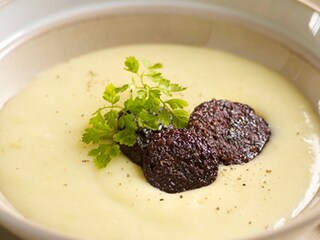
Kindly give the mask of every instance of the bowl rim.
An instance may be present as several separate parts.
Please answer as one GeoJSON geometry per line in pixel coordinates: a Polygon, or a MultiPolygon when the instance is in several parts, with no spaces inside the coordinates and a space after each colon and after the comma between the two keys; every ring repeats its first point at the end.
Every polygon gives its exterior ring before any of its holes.
{"type": "MultiPolygon", "coordinates": [[[[60,12],[32,24],[10,36],[0,43],[0,62],[13,51],[18,47],[26,42],[58,28],[62,28],[82,21],[87,21],[96,19],[100,17],[115,16],[126,14],[150,13],[189,14],[202,16],[203,12],[211,13],[214,12],[218,14],[223,10],[224,14],[231,14],[246,21],[252,20],[247,15],[242,15],[222,6],[211,5],[214,2],[178,1],[172,2],[168,0],[152,2],[145,0],[132,2],[127,1],[121,2],[105,2],[95,3],[78,7],[74,7],[65,11],[60,12]]],[[[13,215],[10,211],[3,209],[0,205],[0,223],[14,233],[24,237],[25,235],[38,238],[72,240],[78,239],[61,234],[42,225],[32,221],[26,218],[13,215]]],[[[264,240],[279,237],[285,237],[290,232],[306,226],[313,227],[320,223],[320,207],[309,213],[305,216],[298,218],[294,221],[286,224],[282,227],[274,230],[261,233],[252,237],[246,238],[253,240],[264,240]]],[[[262,26],[263,22],[258,22],[257,25],[262,26]]],[[[302,4],[304,4],[301,0],[296,1],[302,4]]],[[[303,5],[312,8],[312,6],[303,5]]]]}

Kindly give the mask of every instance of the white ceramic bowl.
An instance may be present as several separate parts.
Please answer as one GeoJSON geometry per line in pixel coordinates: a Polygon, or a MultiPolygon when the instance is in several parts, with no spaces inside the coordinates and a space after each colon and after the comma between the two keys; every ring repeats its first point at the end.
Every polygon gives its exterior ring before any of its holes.
{"type": "MultiPolygon", "coordinates": [[[[58,63],[79,55],[95,50],[108,47],[137,43],[167,43],[193,45],[224,50],[258,62],[282,74],[294,83],[308,98],[313,105],[315,110],[319,113],[320,85],[320,39],[318,31],[320,27],[320,16],[316,6],[305,0],[305,5],[299,1],[287,0],[280,1],[276,0],[243,0],[239,1],[229,0],[206,0],[200,1],[190,0],[184,1],[78,1],[81,5],[68,6],[67,10],[60,11],[46,18],[39,18],[32,21],[32,16],[29,16],[30,24],[0,43],[0,108],[13,95],[31,81],[36,74],[58,63]]],[[[4,197],[0,195],[0,223],[16,234],[26,239],[71,239],[26,219],[13,209],[4,197]]],[[[273,232],[257,236],[253,239],[294,239],[309,238],[305,234],[314,228],[320,221],[320,193],[318,193],[303,213],[282,228],[273,232]]],[[[30,1],[36,5],[38,1],[30,1]]]]}

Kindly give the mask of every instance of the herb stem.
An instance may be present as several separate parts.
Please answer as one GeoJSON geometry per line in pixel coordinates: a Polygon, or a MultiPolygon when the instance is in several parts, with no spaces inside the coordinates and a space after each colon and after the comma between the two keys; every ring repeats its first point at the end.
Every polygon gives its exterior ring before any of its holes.
{"type": "Polygon", "coordinates": [[[123,107],[116,105],[113,105],[109,106],[105,106],[98,109],[98,111],[101,111],[105,109],[110,109],[117,108],[122,110],[123,108],[123,107]]]}
{"type": "Polygon", "coordinates": [[[144,73],[143,72],[139,75],[138,73],[138,75],[140,79],[140,81],[143,87],[146,88],[147,86],[144,82],[144,73]]]}

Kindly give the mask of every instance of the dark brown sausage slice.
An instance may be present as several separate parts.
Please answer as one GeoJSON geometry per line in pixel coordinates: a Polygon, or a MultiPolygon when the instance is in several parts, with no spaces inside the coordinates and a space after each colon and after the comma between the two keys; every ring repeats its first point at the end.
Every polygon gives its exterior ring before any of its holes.
{"type": "Polygon", "coordinates": [[[200,136],[192,130],[186,129],[166,129],[153,135],[152,136],[146,152],[146,157],[144,158],[143,167],[144,174],[148,182],[153,186],[168,193],[175,193],[207,186],[217,178],[218,164],[217,154],[215,150],[215,146],[207,142],[206,139],[200,136]]]}
{"type": "Polygon", "coordinates": [[[235,164],[240,164],[248,162],[259,154],[269,139],[271,131],[265,120],[261,117],[256,115],[254,110],[248,105],[226,100],[216,100],[215,99],[203,103],[196,107],[189,119],[189,128],[195,130],[200,135],[208,139],[209,142],[215,142],[218,148],[218,151],[220,162],[226,165],[235,164]]]}

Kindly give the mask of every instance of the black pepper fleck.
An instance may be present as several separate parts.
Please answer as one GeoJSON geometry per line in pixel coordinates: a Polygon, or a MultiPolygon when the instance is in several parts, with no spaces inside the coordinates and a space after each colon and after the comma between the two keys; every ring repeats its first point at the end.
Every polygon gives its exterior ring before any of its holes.
{"type": "Polygon", "coordinates": [[[270,169],[266,169],[266,173],[271,173],[273,171],[270,169]]]}

